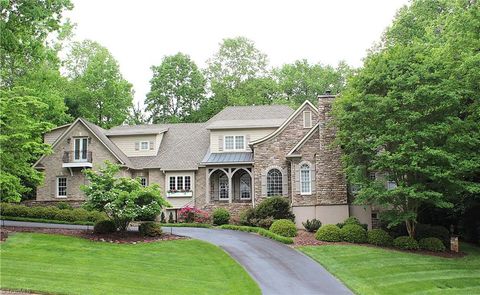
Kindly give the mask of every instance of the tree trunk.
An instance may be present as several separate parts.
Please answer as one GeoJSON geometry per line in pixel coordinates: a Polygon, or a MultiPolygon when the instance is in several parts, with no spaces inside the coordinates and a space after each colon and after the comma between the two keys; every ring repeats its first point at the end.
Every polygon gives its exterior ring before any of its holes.
{"type": "Polygon", "coordinates": [[[405,222],[407,231],[410,237],[414,238],[415,237],[415,233],[416,221],[412,220],[406,220],[405,222]]]}

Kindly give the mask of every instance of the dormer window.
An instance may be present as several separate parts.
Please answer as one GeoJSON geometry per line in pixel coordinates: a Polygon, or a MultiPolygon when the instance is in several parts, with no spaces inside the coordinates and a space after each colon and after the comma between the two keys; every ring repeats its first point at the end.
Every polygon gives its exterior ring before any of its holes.
{"type": "Polygon", "coordinates": [[[312,112],[310,111],[304,111],[303,114],[303,122],[304,128],[311,128],[312,126],[312,112]]]}
{"type": "Polygon", "coordinates": [[[149,150],[149,142],[147,141],[144,141],[140,142],[140,150],[149,150]]]}
{"type": "Polygon", "coordinates": [[[234,135],[229,135],[224,137],[224,150],[229,151],[238,151],[245,150],[245,136],[241,135],[237,135],[233,136],[234,135]]]}

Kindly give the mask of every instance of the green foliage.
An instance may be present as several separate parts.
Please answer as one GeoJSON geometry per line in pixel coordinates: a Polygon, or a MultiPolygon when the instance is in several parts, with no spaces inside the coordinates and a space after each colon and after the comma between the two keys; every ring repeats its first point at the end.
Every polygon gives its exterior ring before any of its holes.
{"type": "Polygon", "coordinates": [[[330,66],[325,66],[321,64],[309,64],[306,59],[296,61],[292,64],[285,64],[278,69],[275,69],[273,75],[279,82],[279,91],[286,96],[287,100],[292,102],[297,106],[301,104],[306,100],[311,100],[329,90],[333,93],[339,93],[345,86],[347,77],[352,74],[352,70],[345,62],[341,62],[336,69],[330,66]]]}
{"type": "Polygon", "coordinates": [[[402,236],[395,238],[393,241],[393,245],[394,247],[406,250],[418,250],[419,248],[418,242],[413,238],[409,236],[402,236]]]}
{"type": "Polygon", "coordinates": [[[368,229],[368,224],[364,224],[360,223],[360,222],[356,217],[352,216],[349,216],[344,222],[336,224],[339,228],[343,228],[346,225],[352,225],[350,224],[358,225],[362,226],[365,231],[369,230],[368,229]]]}
{"type": "Polygon", "coordinates": [[[211,228],[212,226],[212,225],[205,223],[164,223],[160,225],[163,227],[187,227],[204,228],[211,228]]]}
{"type": "Polygon", "coordinates": [[[56,205],[57,208],[62,209],[68,209],[72,210],[73,209],[72,205],[66,202],[58,202],[56,205]]]}
{"type": "Polygon", "coordinates": [[[281,219],[274,221],[269,230],[274,233],[282,236],[289,237],[295,237],[297,234],[297,230],[295,224],[291,220],[285,219],[281,219]]]}
{"type": "Polygon", "coordinates": [[[349,242],[352,243],[366,243],[367,241],[367,234],[364,228],[361,226],[357,224],[347,224],[341,228],[340,231],[341,236],[343,241],[349,242]]]}
{"type": "Polygon", "coordinates": [[[88,211],[80,208],[72,209],[60,209],[54,206],[49,206],[45,207],[39,206],[33,207],[29,207],[22,205],[7,203],[1,203],[0,212],[1,216],[40,219],[48,220],[54,222],[61,221],[70,223],[83,222],[94,222],[106,219],[105,214],[97,211],[88,211]]]}
{"type": "Polygon", "coordinates": [[[168,223],[174,223],[175,221],[173,218],[173,214],[170,210],[169,214],[168,223]]]}
{"type": "Polygon", "coordinates": [[[34,186],[41,184],[43,180],[43,175],[32,167],[33,162],[42,155],[50,152],[50,147],[42,142],[42,133],[46,132],[53,125],[46,122],[39,121],[37,118],[42,116],[48,109],[47,105],[43,103],[36,97],[32,95],[31,91],[25,88],[14,88],[11,90],[0,90],[0,128],[1,132],[0,141],[0,195],[1,201],[15,202],[19,202],[23,194],[28,193],[32,189],[24,184],[28,183],[34,186]]]}
{"type": "Polygon", "coordinates": [[[124,123],[129,115],[129,111],[132,107],[133,92],[131,84],[122,77],[118,63],[108,50],[95,41],[86,40],[82,42],[74,42],[65,62],[67,73],[69,80],[69,87],[66,100],[70,114],[74,117],[83,117],[92,122],[104,128],[109,128],[124,123]]]}
{"type": "Polygon", "coordinates": [[[302,222],[302,224],[307,231],[310,232],[315,232],[320,228],[322,224],[320,220],[315,219],[309,220],[308,219],[304,222],[302,222]]]}
{"type": "Polygon", "coordinates": [[[370,52],[361,70],[349,80],[347,88],[335,103],[334,109],[338,131],[337,138],[339,144],[343,149],[343,159],[349,181],[361,186],[356,200],[358,204],[370,203],[392,209],[381,216],[393,225],[405,222],[409,236],[414,236],[418,207],[425,203],[440,208],[447,208],[464,196],[479,193],[480,149],[480,102],[474,97],[479,97],[480,61],[478,53],[480,39],[475,37],[480,27],[480,1],[422,1],[418,0],[403,8],[397,15],[395,20],[384,36],[382,44],[370,52]],[[368,179],[369,172],[379,172],[398,185],[393,189],[388,190],[382,182],[368,179]]]}
{"type": "Polygon", "coordinates": [[[226,209],[222,208],[216,208],[213,212],[213,224],[215,225],[219,225],[228,224],[230,220],[230,215],[228,211],[226,209]]]}
{"type": "Polygon", "coordinates": [[[290,237],[285,237],[272,232],[263,228],[250,226],[241,226],[226,224],[219,227],[222,229],[235,230],[237,230],[247,232],[257,233],[258,234],[285,244],[293,244],[294,240],[290,237]]]}
{"type": "Polygon", "coordinates": [[[205,79],[195,63],[189,56],[182,53],[178,53],[171,56],[165,56],[159,66],[152,66],[153,76],[150,82],[150,91],[147,95],[146,104],[146,110],[152,114],[150,118],[154,123],[186,121],[193,111],[199,108],[204,99],[205,93],[205,79]]]}
{"type": "Polygon", "coordinates": [[[420,249],[437,252],[442,252],[446,250],[446,248],[445,246],[440,239],[434,237],[430,237],[428,238],[424,238],[419,240],[419,245],[420,249]]]}
{"type": "Polygon", "coordinates": [[[171,205],[161,196],[160,188],[156,184],[144,187],[135,179],[114,176],[121,170],[119,166],[106,161],[104,166],[97,171],[91,170],[84,170],[84,173],[90,184],[81,187],[86,196],[85,208],[98,210],[104,212],[114,221],[116,225],[121,231],[125,231],[131,221],[140,216],[147,216],[158,215],[164,207],[171,205]]]}
{"type": "Polygon", "coordinates": [[[160,215],[160,222],[162,223],[166,223],[165,215],[166,214],[162,211],[160,215]]]}
{"type": "Polygon", "coordinates": [[[342,237],[340,229],[337,225],[328,224],[320,227],[316,233],[315,236],[316,239],[321,241],[334,242],[338,242],[342,240],[342,237]]]}
{"type": "Polygon", "coordinates": [[[255,218],[255,209],[253,208],[250,208],[246,209],[241,212],[239,218],[240,218],[239,222],[241,226],[242,225],[246,226],[251,225],[251,221],[255,218]]]}
{"type": "Polygon", "coordinates": [[[264,200],[258,204],[255,208],[255,217],[261,219],[269,217],[273,217],[274,220],[281,219],[289,219],[293,221],[295,219],[295,215],[292,213],[288,199],[283,197],[271,197],[264,200]]]}
{"type": "Polygon", "coordinates": [[[433,226],[424,224],[418,224],[416,228],[415,237],[417,240],[421,240],[421,239],[433,237],[437,238],[441,240],[445,246],[449,246],[450,244],[450,233],[448,229],[442,226],[438,226],[434,225],[433,226]]]}
{"type": "Polygon", "coordinates": [[[381,229],[374,229],[367,232],[367,240],[369,244],[371,244],[379,246],[391,246],[393,243],[393,238],[385,231],[381,229]]]}
{"type": "Polygon", "coordinates": [[[118,229],[117,228],[115,224],[112,220],[102,220],[97,222],[96,222],[94,226],[94,233],[101,234],[113,233],[114,232],[118,229]]]}
{"type": "Polygon", "coordinates": [[[153,222],[145,222],[139,225],[139,231],[142,235],[152,237],[162,236],[162,229],[160,224],[153,222]]]}

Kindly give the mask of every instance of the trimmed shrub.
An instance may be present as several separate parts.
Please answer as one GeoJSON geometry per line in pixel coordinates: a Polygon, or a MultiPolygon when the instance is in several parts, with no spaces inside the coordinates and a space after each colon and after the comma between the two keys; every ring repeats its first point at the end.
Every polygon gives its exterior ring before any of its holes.
{"type": "Polygon", "coordinates": [[[419,241],[419,245],[420,249],[437,252],[442,252],[446,250],[446,248],[445,246],[440,239],[434,237],[430,237],[428,238],[424,238],[419,241]]]}
{"type": "Polygon", "coordinates": [[[222,208],[216,208],[213,213],[213,224],[215,225],[219,225],[228,224],[230,220],[230,214],[226,209],[222,208]]]}
{"type": "Polygon", "coordinates": [[[113,233],[114,232],[117,230],[116,227],[115,223],[111,220],[102,220],[95,223],[94,228],[94,233],[101,234],[113,233]]]}
{"type": "Polygon", "coordinates": [[[182,208],[181,208],[178,214],[178,221],[183,223],[208,223],[210,220],[208,213],[202,210],[193,207],[187,206],[182,208]]]}
{"type": "Polygon", "coordinates": [[[171,210],[169,213],[169,216],[168,223],[174,223],[175,222],[173,218],[173,214],[171,210]]]}
{"type": "Polygon", "coordinates": [[[252,225],[252,219],[255,219],[255,212],[254,208],[248,208],[240,213],[240,218],[239,223],[242,225],[247,226],[252,225]]]}
{"type": "Polygon", "coordinates": [[[162,234],[162,232],[161,225],[157,223],[153,222],[145,222],[139,225],[139,232],[144,236],[154,237],[161,236],[162,234]]]}
{"type": "Polygon", "coordinates": [[[96,211],[90,211],[88,217],[88,221],[95,222],[97,222],[103,220],[107,220],[108,218],[106,214],[102,212],[96,211]]]}
{"type": "Polygon", "coordinates": [[[297,234],[297,230],[295,225],[291,220],[285,219],[282,219],[274,221],[269,230],[274,233],[282,236],[289,237],[295,237],[297,234]]]}
{"type": "Polygon", "coordinates": [[[255,218],[262,219],[269,217],[274,217],[272,218],[276,220],[283,219],[288,219],[294,221],[295,216],[291,211],[290,204],[287,198],[281,197],[272,197],[266,199],[258,204],[255,208],[255,218]]]}
{"type": "Polygon", "coordinates": [[[338,226],[330,224],[326,225],[324,225],[320,227],[318,231],[316,232],[315,237],[317,240],[331,242],[338,242],[342,240],[340,229],[338,226]]]}
{"type": "Polygon", "coordinates": [[[356,217],[352,216],[350,216],[343,222],[342,223],[338,223],[336,224],[340,229],[347,225],[353,224],[362,226],[366,232],[368,229],[368,224],[364,224],[360,223],[360,222],[356,217]]]}
{"type": "Polygon", "coordinates": [[[54,219],[59,220],[72,222],[77,221],[77,218],[73,211],[73,210],[64,209],[62,210],[58,210],[60,211],[56,214],[54,219]]]}
{"type": "Polygon", "coordinates": [[[355,224],[346,224],[345,226],[340,229],[341,236],[343,241],[349,242],[352,243],[363,243],[367,242],[367,234],[363,227],[361,225],[355,224]]]}
{"type": "Polygon", "coordinates": [[[379,246],[392,246],[393,242],[393,238],[385,231],[381,229],[374,229],[367,232],[367,239],[368,243],[379,246]]]}
{"type": "Polygon", "coordinates": [[[394,247],[401,249],[410,250],[418,250],[419,248],[418,242],[414,239],[409,236],[401,236],[396,238],[395,238],[393,242],[394,247]]]}
{"type": "Polygon", "coordinates": [[[253,221],[253,225],[267,229],[269,229],[274,222],[275,220],[274,221],[273,217],[266,217],[268,218],[258,219],[254,219],[253,221]]]}
{"type": "Polygon", "coordinates": [[[418,241],[419,240],[426,238],[434,237],[439,239],[443,242],[444,246],[448,247],[450,244],[450,233],[448,229],[442,226],[435,225],[433,226],[426,224],[417,224],[415,232],[415,237],[418,241]]]}
{"type": "Polygon", "coordinates": [[[60,209],[66,209],[71,210],[73,209],[72,205],[66,202],[58,202],[56,205],[57,208],[60,209]]]}
{"type": "Polygon", "coordinates": [[[220,228],[225,229],[234,230],[257,233],[262,236],[272,239],[285,244],[293,244],[294,240],[290,237],[285,237],[274,233],[270,231],[263,228],[248,226],[240,226],[227,224],[225,225],[220,226],[220,228]]]}
{"type": "Polygon", "coordinates": [[[166,214],[162,211],[160,215],[160,222],[162,223],[166,223],[165,215],[166,214]]]}
{"type": "Polygon", "coordinates": [[[311,221],[307,219],[304,223],[303,221],[302,224],[307,231],[310,232],[315,232],[320,228],[322,224],[321,221],[320,221],[316,219],[312,219],[311,221]]]}
{"type": "Polygon", "coordinates": [[[75,218],[75,221],[81,221],[88,220],[90,213],[90,212],[82,208],[78,208],[71,210],[72,213],[75,218]]]}

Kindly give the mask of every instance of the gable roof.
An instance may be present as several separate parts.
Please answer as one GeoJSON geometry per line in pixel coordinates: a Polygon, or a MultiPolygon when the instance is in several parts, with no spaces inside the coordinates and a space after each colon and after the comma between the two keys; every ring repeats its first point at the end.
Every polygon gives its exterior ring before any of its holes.
{"type": "MultiPolygon", "coordinates": [[[[122,151],[106,137],[104,133],[106,130],[94,124],[83,118],[77,118],[74,122],[70,124],[68,128],[52,143],[52,148],[58,145],[59,142],[64,138],[66,134],[68,134],[73,127],[79,123],[83,124],[99,141],[103,143],[106,148],[119,160],[121,164],[130,167],[131,165],[130,161],[122,151]]],[[[35,167],[44,159],[46,155],[41,155],[43,156],[34,163],[33,167],[35,167]]]]}
{"type": "Polygon", "coordinates": [[[317,131],[319,127],[319,123],[318,123],[310,129],[308,133],[306,133],[304,137],[291,149],[287,155],[287,157],[292,157],[296,156],[295,151],[296,151],[303,146],[306,141],[317,131]]]}
{"type": "Polygon", "coordinates": [[[226,120],[230,121],[239,120],[243,121],[248,120],[271,119],[285,119],[295,111],[292,108],[286,105],[260,105],[256,106],[230,106],[226,107],[221,111],[211,118],[208,122],[212,122],[222,120],[226,120]]]}
{"type": "Polygon", "coordinates": [[[151,124],[149,125],[123,125],[117,126],[105,131],[105,136],[123,136],[136,135],[159,134],[168,131],[168,127],[158,124],[151,124]]]}
{"type": "Polygon", "coordinates": [[[257,140],[250,142],[249,145],[251,146],[265,141],[276,136],[285,129],[288,125],[305,107],[306,106],[310,106],[314,112],[318,114],[318,110],[317,109],[310,101],[306,100],[303,104],[292,113],[290,115],[283,123],[280,127],[273,132],[266,136],[257,140]]]}

